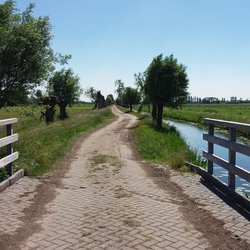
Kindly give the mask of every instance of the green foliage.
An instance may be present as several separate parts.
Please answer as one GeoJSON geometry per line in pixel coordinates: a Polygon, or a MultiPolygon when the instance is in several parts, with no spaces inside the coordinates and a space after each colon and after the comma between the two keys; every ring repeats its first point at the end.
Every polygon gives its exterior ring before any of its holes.
{"type": "Polygon", "coordinates": [[[110,95],[107,95],[106,100],[106,104],[107,106],[110,105],[114,104],[115,100],[114,102],[114,98],[112,94],[108,94],[110,95]]]}
{"type": "Polygon", "coordinates": [[[135,80],[135,84],[137,87],[138,91],[140,95],[141,103],[144,104],[148,104],[150,103],[150,99],[148,95],[145,91],[145,74],[144,74],[140,72],[137,75],[136,73],[134,74],[135,80]]]}
{"type": "Polygon", "coordinates": [[[35,176],[40,175],[54,168],[56,163],[63,158],[77,139],[81,136],[99,127],[113,119],[113,115],[109,108],[98,110],[93,110],[91,105],[74,105],[68,109],[70,116],[68,119],[63,121],[57,120],[49,126],[39,120],[39,108],[35,114],[36,119],[30,116],[26,116],[22,109],[32,109],[30,106],[26,107],[13,107],[1,109],[0,114],[1,118],[6,118],[17,117],[19,120],[18,124],[14,125],[14,133],[19,133],[19,141],[14,144],[14,151],[20,151],[20,158],[15,163],[15,168],[19,169],[23,168],[28,175],[35,176]]]}
{"type": "Polygon", "coordinates": [[[117,93],[117,97],[116,102],[118,105],[123,105],[123,99],[124,89],[125,91],[124,83],[120,80],[116,80],[115,83],[115,87],[116,87],[118,88],[114,91],[117,93]]]}
{"type": "Polygon", "coordinates": [[[138,91],[136,91],[138,90],[130,87],[126,87],[124,90],[123,97],[123,102],[127,104],[128,106],[129,104],[130,110],[131,112],[132,110],[132,105],[134,104],[138,104],[140,100],[140,96],[138,91]]]}
{"type": "Polygon", "coordinates": [[[115,82],[115,86],[117,87],[116,91],[115,91],[117,94],[116,104],[121,106],[130,107],[130,111],[132,111],[132,105],[134,104],[138,104],[140,101],[140,94],[138,90],[134,88],[130,87],[124,87],[124,83],[120,80],[116,80],[115,82]]]}
{"type": "Polygon", "coordinates": [[[178,63],[177,59],[175,59],[173,55],[163,58],[162,54],[154,58],[152,62],[147,69],[145,75],[146,75],[145,82],[145,91],[149,96],[152,101],[156,101],[156,103],[161,103],[170,107],[177,107],[182,104],[183,104],[186,99],[188,92],[187,94],[188,81],[186,71],[186,67],[178,63]]]}
{"type": "Polygon", "coordinates": [[[63,69],[60,71],[56,71],[53,75],[49,80],[48,86],[48,90],[49,94],[56,96],[57,100],[59,104],[61,103],[72,104],[78,100],[80,96],[81,92],[81,90],[78,76],[75,76],[72,69],[63,69]]]}
{"type": "Polygon", "coordinates": [[[86,96],[91,99],[91,102],[95,102],[97,96],[97,92],[93,87],[89,87],[87,90],[86,89],[84,93],[85,95],[86,96]]]}
{"type": "Polygon", "coordinates": [[[4,181],[4,180],[8,179],[9,176],[8,175],[7,170],[6,172],[5,168],[0,168],[0,182],[4,181]]]}
{"type": "Polygon", "coordinates": [[[60,118],[63,119],[66,117],[66,106],[70,104],[72,104],[78,100],[82,91],[80,87],[79,78],[78,76],[75,76],[72,69],[63,69],[60,71],[55,72],[53,76],[49,79],[48,87],[48,91],[50,95],[55,96],[57,100],[57,102],[60,108],[60,118]]]}
{"type": "Polygon", "coordinates": [[[163,105],[166,105],[170,107],[177,107],[184,103],[186,99],[188,92],[187,94],[188,81],[186,71],[186,67],[178,63],[177,59],[174,58],[173,55],[163,58],[162,54],[153,59],[153,60],[147,69],[145,73],[145,82],[144,89],[146,96],[148,96],[153,104],[153,118],[157,118],[157,124],[160,129],[162,125],[162,117],[163,105]]]}
{"type": "Polygon", "coordinates": [[[144,116],[139,125],[134,131],[134,136],[137,148],[141,158],[150,162],[161,164],[168,164],[174,168],[179,169],[185,165],[185,161],[188,161],[198,165],[200,164],[200,160],[197,156],[187,145],[184,139],[180,135],[178,131],[177,132],[174,126],[164,125],[162,130],[160,132],[157,128],[149,119],[147,116],[144,116]]]}
{"type": "MultiPolygon", "coordinates": [[[[164,112],[164,116],[170,118],[182,120],[190,122],[194,122],[199,124],[204,125],[204,118],[211,118],[231,121],[250,124],[250,104],[187,104],[182,107],[178,109],[171,109],[165,108],[164,112]]],[[[245,131],[238,131],[244,135],[249,136],[249,132],[245,131]]]]}
{"type": "Polygon", "coordinates": [[[5,3],[0,5],[0,90],[0,108],[6,105],[14,105],[28,101],[27,100],[27,96],[30,90],[41,83],[45,79],[46,79],[53,68],[53,63],[55,59],[54,54],[50,46],[50,42],[52,38],[51,31],[51,25],[48,17],[42,17],[34,18],[33,13],[34,4],[30,4],[23,13],[19,13],[15,6],[15,1],[6,1],[5,3]]]}
{"type": "Polygon", "coordinates": [[[165,108],[164,113],[165,117],[183,120],[193,122],[200,123],[204,123],[204,118],[210,118],[226,120],[245,123],[250,123],[250,104],[187,104],[178,109],[171,109],[165,108]]]}

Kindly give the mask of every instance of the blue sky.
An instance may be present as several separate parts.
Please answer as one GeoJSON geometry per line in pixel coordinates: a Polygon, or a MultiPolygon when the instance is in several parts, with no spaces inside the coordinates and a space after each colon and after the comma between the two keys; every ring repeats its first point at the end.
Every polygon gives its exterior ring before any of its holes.
{"type": "Polygon", "coordinates": [[[86,89],[89,85],[106,95],[115,92],[114,80],[119,79],[125,82],[125,86],[134,86],[134,73],[145,71],[153,58],[161,53],[166,56],[172,54],[177,58],[179,62],[187,66],[187,71],[189,79],[189,91],[191,95],[201,97],[212,96],[229,98],[235,96],[250,99],[250,0],[134,0],[21,0],[17,0],[17,7],[23,11],[27,5],[33,1],[36,5],[34,13],[37,16],[49,16],[53,27],[52,32],[54,36],[52,46],[55,51],[65,54],[71,54],[72,58],[69,65],[80,78],[82,88],[86,89]]]}

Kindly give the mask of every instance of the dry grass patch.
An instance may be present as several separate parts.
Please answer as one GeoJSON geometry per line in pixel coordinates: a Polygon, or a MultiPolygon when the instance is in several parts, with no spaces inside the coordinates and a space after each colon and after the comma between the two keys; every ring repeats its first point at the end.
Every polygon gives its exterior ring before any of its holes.
{"type": "Polygon", "coordinates": [[[122,186],[118,186],[115,190],[115,198],[120,198],[131,197],[132,195],[132,193],[125,190],[122,186]]]}
{"type": "Polygon", "coordinates": [[[120,159],[117,157],[105,155],[96,155],[89,159],[89,172],[95,172],[108,170],[111,166],[113,172],[118,173],[122,167],[122,163],[120,159]]]}
{"type": "Polygon", "coordinates": [[[141,221],[140,223],[139,221],[132,218],[125,218],[121,220],[123,221],[122,222],[126,225],[130,227],[139,227],[141,225],[141,221]]]}

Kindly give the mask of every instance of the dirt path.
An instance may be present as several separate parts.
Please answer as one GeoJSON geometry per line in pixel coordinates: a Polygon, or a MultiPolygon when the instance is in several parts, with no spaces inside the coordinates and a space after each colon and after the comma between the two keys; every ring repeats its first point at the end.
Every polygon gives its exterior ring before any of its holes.
{"type": "Polygon", "coordinates": [[[79,141],[68,155],[60,168],[52,174],[45,176],[39,180],[24,179],[0,195],[0,210],[3,214],[0,219],[0,249],[139,249],[250,249],[246,241],[250,227],[249,222],[222,203],[199,183],[198,177],[190,175],[185,176],[177,174],[169,169],[144,164],[138,161],[131,142],[131,129],[136,125],[137,121],[135,117],[121,112],[113,107],[113,112],[118,116],[117,120],[104,128],[97,131],[79,141]],[[225,210],[230,221],[222,220],[217,214],[221,215],[219,210],[225,210]],[[205,204],[197,198],[197,190],[199,191],[198,197],[204,197],[205,204]],[[210,207],[205,206],[211,203],[216,209],[209,211],[210,207]],[[237,226],[235,230],[231,224],[237,226]],[[245,224],[240,226],[239,222],[245,224]]]}

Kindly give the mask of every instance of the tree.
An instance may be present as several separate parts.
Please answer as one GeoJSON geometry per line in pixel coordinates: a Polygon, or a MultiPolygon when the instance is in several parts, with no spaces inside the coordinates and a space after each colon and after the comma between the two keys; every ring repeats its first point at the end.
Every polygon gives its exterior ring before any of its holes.
{"type": "Polygon", "coordinates": [[[153,60],[147,69],[145,73],[145,92],[149,97],[153,105],[156,109],[155,114],[157,122],[157,127],[160,128],[162,127],[162,122],[163,106],[166,105],[173,108],[179,106],[184,103],[186,99],[188,94],[187,90],[188,84],[188,80],[186,71],[186,67],[178,63],[177,59],[175,59],[173,55],[163,58],[162,53],[154,59],[153,60]]]}
{"type": "Polygon", "coordinates": [[[95,102],[97,95],[97,91],[93,88],[95,87],[90,87],[86,90],[85,90],[84,94],[89,98],[90,98],[92,103],[95,102]]]}
{"type": "Polygon", "coordinates": [[[48,124],[54,121],[55,109],[56,103],[57,105],[57,100],[55,96],[44,96],[46,97],[42,97],[42,102],[44,106],[45,104],[45,112],[41,111],[41,115],[40,119],[43,118],[45,118],[47,124],[48,124]]]}
{"type": "Polygon", "coordinates": [[[158,77],[161,66],[162,55],[159,56],[153,59],[152,63],[150,64],[145,73],[145,83],[144,87],[145,95],[148,96],[152,103],[152,112],[151,112],[153,120],[156,121],[157,117],[157,101],[156,90],[154,85],[156,85],[156,79],[158,79],[158,77]]]}
{"type": "Polygon", "coordinates": [[[23,13],[19,13],[15,7],[15,1],[9,0],[0,5],[0,108],[7,105],[12,105],[22,103],[26,100],[30,90],[39,85],[47,78],[53,69],[53,62],[55,61],[55,57],[53,51],[50,46],[50,42],[52,38],[51,31],[51,25],[48,17],[40,17],[36,18],[32,15],[34,4],[30,4],[23,13]]]}
{"type": "Polygon", "coordinates": [[[38,102],[42,100],[43,98],[43,94],[41,90],[39,89],[38,89],[35,94],[36,98],[38,101],[38,102]]]}
{"type": "Polygon", "coordinates": [[[115,82],[115,86],[118,88],[114,91],[117,93],[117,97],[116,102],[118,105],[122,105],[123,103],[123,96],[125,88],[124,87],[124,83],[120,80],[116,80],[115,82]]]}
{"type": "Polygon", "coordinates": [[[108,94],[110,95],[107,95],[106,100],[106,105],[110,105],[114,104],[114,98],[112,94],[108,94]]]}
{"type": "Polygon", "coordinates": [[[96,108],[100,109],[105,107],[106,105],[104,96],[101,94],[101,91],[97,91],[96,96],[95,104],[95,108],[96,108]]]}
{"type": "Polygon", "coordinates": [[[135,89],[130,87],[126,87],[124,91],[123,98],[125,103],[129,105],[131,113],[133,109],[133,104],[138,104],[140,100],[140,96],[139,92],[135,89]]]}
{"type": "Polygon", "coordinates": [[[140,72],[137,75],[136,73],[134,74],[135,80],[135,84],[137,87],[138,91],[140,95],[141,102],[140,109],[141,109],[143,104],[146,104],[148,107],[148,112],[150,112],[150,100],[149,96],[145,93],[145,74],[140,72]]]}
{"type": "Polygon", "coordinates": [[[82,92],[81,87],[80,89],[79,77],[75,75],[74,74],[72,69],[63,69],[60,71],[55,72],[53,76],[49,79],[48,86],[47,86],[49,94],[55,96],[60,109],[60,114],[59,118],[61,119],[65,119],[67,115],[66,114],[66,106],[75,102],[79,99],[80,95],[82,92]]]}

